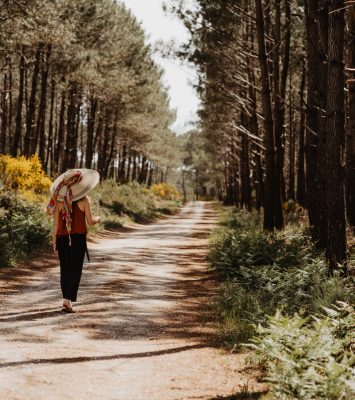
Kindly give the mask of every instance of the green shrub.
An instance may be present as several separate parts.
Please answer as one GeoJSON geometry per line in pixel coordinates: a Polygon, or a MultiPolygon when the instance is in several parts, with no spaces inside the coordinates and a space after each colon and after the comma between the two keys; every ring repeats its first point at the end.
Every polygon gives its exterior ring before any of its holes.
{"type": "Polygon", "coordinates": [[[220,286],[219,291],[214,303],[220,323],[220,334],[227,346],[233,348],[238,344],[246,341],[254,335],[255,331],[254,324],[262,320],[264,311],[262,302],[259,297],[259,293],[252,292],[236,282],[231,280],[228,280],[220,286]]]}
{"type": "Polygon", "coordinates": [[[247,230],[251,228],[255,229],[256,227],[262,228],[262,215],[255,210],[251,211],[245,210],[246,209],[227,208],[227,211],[222,212],[220,220],[220,224],[226,227],[234,229],[247,230]]]}
{"type": "MultiPolygon", "coordinates": [[[[219,273],[222,278],[238,278],[249,273],[245,271],[241,272],[242,267],[252,270],[266,266],[271,266],[276,269],[281,270],[298,267],[317,256],[317,252],[311,243],[310,237],[306,236],[303,232],[286,232],[275,234],[270,234],[258,228],[246,230],[236,230],[228,231],[213,242],[210,248],[209,257],[212,267],[219,273]]],[[[259,284],[250,280],[250,284],[259,284]]]]}
{"type": "Polygon", "coordinates": [[[232,346],[251,337],[254,332],[255,323],[264,323],[268,315],[272,315],[279,308],[289,315],[302,309],[305,314],[317,312],[324,306],[329,306],[338,300],[350,300],[354,298],[353,287],[351,280],[345,280],[338,276],[330,278],[327,274],[327,270],[325,262],[321,260],[316,260],[301,267],[282,271],[268,267],[251,270],[242,266],[239,279],[230,279],[221,284],[218,295],[215,301],[217,310],[221,323],[221,334],[226,343],[232,346]]]}
{"type": "Polygon", "coordinates": [[[212,237],[209,255],[211,265],[222,281],[218,294],[215,299],[215,305],[220,323],[220,333],[226,345],[235,348],[254,337],[248,347],[254,349],[254,360],[265,372],[270,388],[270,398],[283,400],[338,399],[348,399],[355,394],[354,374],[355,358],[353,354],[355,338],[354,333],[355,318],[352,306],[334,308],[334,304],[340,300],[352,305],[355,299],[353,278],[343,278],[339,275],[329,276],[328,269],[324,256],[315,248],[306,229],[303,228],[302,218],[294,218],[285,231],[272,234],[263,231],[259,220],[252,213],[238,212],[222,215],[223,230],[219,229],[212,237]]]}
{"type": "Polygon", "coordinates": [[[254,350],[253,360],[260,366],[266,368],[267,372],[265,380],[270,383],[271,398],[283,400],[297,399],[301,400],[322,399],[336,400],[353,398],[355,394],[355,375],[354,336],[355,316],[353,307],[343,304],[342,306],[325,309],[325,314],[317,317],[305,317],[297,313],[291,317],[287,316],[278,311],[274,317],[269,317],[267,327],[259,325],[257,329],[257,335],[248,346],[254,350]]]}
{"type": "MultiPolygon", "coordinates": [[[[255,323],[265,323],[267,315],[273,315],[277,309],[282,309],[286,314],[290,315],[302,309],[305,314],[315,313],[320,311],[323,306],[328,307],[337,300],[352,301],[354,297],[352,286],[352,278],[344,279],[337,275],[329,277],[326,263],[323,256],[317,251],[308,234],[301,230],[288,229],[284,232],[272,234],[263,231],[251,221],[247,230],[244,228],[226,229],[224,233],[217,235],[211,243],[209,257],[212,268],[217,272],[222,282],[217,296],[215,300],[215,306],[220,319],[221,336],[227,344],[232,346],[246,340],[253,335],[255,323]]],[[[243,227],[249,222],[242,211],[243,227]]]]}
{"type": "Polygon", "coordinates": [[[41,204],[31,203],[25,200],[14,193],[5,191],[0,191],[0,265],[1,267],[14,265],[18,260],[27,256],[37,250],[45,247],[49,243],[51,227],[51,223],[44,213],[41,204]]]}
{"type": "MultiPolygon", "coordinates": [[[[132,220],[139,223],[147,222],[156,218],[163,214],[171,213],[177,210],[179,203],[178,201],[167,200],[161,199],[154,195],[152,191],[141,185],[135,182],[130,184],[118,185],[113,179],[105,181],[92,192],[93,206],[103,217],[103,226],[109,225],[113,215],[123,218],[127,216],[132,220]]],[[[114,224],[116,225],[122,223],[117,219],[114,224]]]]}

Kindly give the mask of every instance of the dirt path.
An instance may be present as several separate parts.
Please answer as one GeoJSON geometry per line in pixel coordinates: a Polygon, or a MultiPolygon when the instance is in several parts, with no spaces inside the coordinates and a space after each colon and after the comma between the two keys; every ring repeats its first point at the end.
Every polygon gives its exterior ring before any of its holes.
{"type": "Polygon", "coordinates": [[[214,324],[208,320],[206,305],[210,299],[215,285],[207,270],[205,259],[208,233],[217,219],[211,205],[198,202],[186,205],[180,213],[154,224],[139,227],[130,232],[102,235],[90,243],[92,264],[85,264],[75,314],[61,314],[60,309],[59,266],[37,269],[6,284],[0,297],[2,307],[0,314],[0,400],[24,399],[29,400],[54,399],[58,400],[85,399],[137,400],[204,399],[225,398],[244,389],[246,385],[256,391],[261,389],[245,366],[244,356],[227,353],[213,345],[214,324]]]}

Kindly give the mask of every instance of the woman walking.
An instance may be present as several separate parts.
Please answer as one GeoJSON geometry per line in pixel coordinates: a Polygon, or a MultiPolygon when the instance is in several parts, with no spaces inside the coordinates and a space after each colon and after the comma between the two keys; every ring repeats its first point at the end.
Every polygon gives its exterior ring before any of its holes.
{"type": "Polygon", "coordinates": [[[62,311],[70,313],[75,312],[71,303],[77,301],[77,294],[80,282],[85,254],[87,250],[86,236],[87,232],[87,227],[86,223],[93,225],[100,222],[100,217],[93,217],[91,211],[90,200],[87,194],[99,183],[99,175],[97,171],[86,169],[72,169],[59,176],[53,183],[50,190],[52,197],[47,208],[48,213],[53,216],[53,251],[58,254],[60,263],[60,281],[63,298],[63,306],[62,311]]]}

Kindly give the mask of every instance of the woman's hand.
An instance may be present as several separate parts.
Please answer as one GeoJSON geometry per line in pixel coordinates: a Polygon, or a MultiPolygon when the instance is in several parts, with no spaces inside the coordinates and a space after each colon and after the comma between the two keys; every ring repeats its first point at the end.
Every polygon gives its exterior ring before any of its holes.
{"type": "Polygon", "coordinates": [[[94,218],[95,224],[102,222],[101,221],[101,217],[99,216],[95,216],[94,218]]]}
{"type": "Polygon", "coordinates": [[[53,238],[52,243],[54,255],[55,253],[57,256],[56,242],[56,238],[53,238]]]}

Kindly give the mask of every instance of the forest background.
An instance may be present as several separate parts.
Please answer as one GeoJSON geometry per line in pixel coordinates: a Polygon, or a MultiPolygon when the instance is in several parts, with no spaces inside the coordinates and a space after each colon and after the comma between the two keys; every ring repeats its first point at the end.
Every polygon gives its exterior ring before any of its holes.
{"type": "Polygon", "coordinates": [[[277,382],[274,392],[302,397],[306,387],[310,398],[317,398],[311,388],[320,386],[326,398],[345,398],[351,391],[353,341],[349,335],[352,318],[353,230],[355,223],[355,5],[349,0],[215,0],[196,0],[193,10],[180,0],[167,1],[164,8],[180,18],[191,34],[191,40],[179,49],[165,45],[163,54],[194,64],[199,76],[197,88],[201,101],[199,121],[194,130],[178,136],[170,129],[175,115],[169,107],[169,97],[161,79],[162,72],[152,60],[152,49],[146,45],[143,29],[122,3],[109,0],[89,1],[80,0],[70,1],[2,0],[0,10],[0,113],[1,232],[4,260],[13,260],[17,244],[24,240],[30,250],[34,238],[46,237],[48,228],[26,196],[37,191],[39,199],[48,188],[49,179],[70,168],[82,167],[98,169],[103,183],[96,205],[116,214],[107,226],[119,226],[122,213],[137,219],[176,209],[180,197],[167,183],[178,185],[182,199],[218,199],[231,206],[247,210],[247,214],[233,211],[225,221],[225,230],[211,247],[210,261],[223,282],[218,304],[222,325],[234,345],[256,333],[256,323],[263,325],[255,348],[272,373],[270,381],[277,382]],[[309,316],[330,309],[338,300],[343,305],[321,318],[324,330],[318,341],[310,333],[321,329],[310,322],[309,316]],[[301,347],[303,359],[312,359],[313,370],[298,367],[301,347]],[[275,333],[285,330],[296,333],[288,343],[275,333]],[[286,316],[279,314],[267,326],[267,315],[274,315],[280,305],[286,316]],[[294,384],[286,379],[285,371],[298,378],[294,384]],[[284,357],[291,344],[295,350],[288,359],[284,357]],[[336,378],[342,374],[345,378],[338,382],[336,378]]]}

